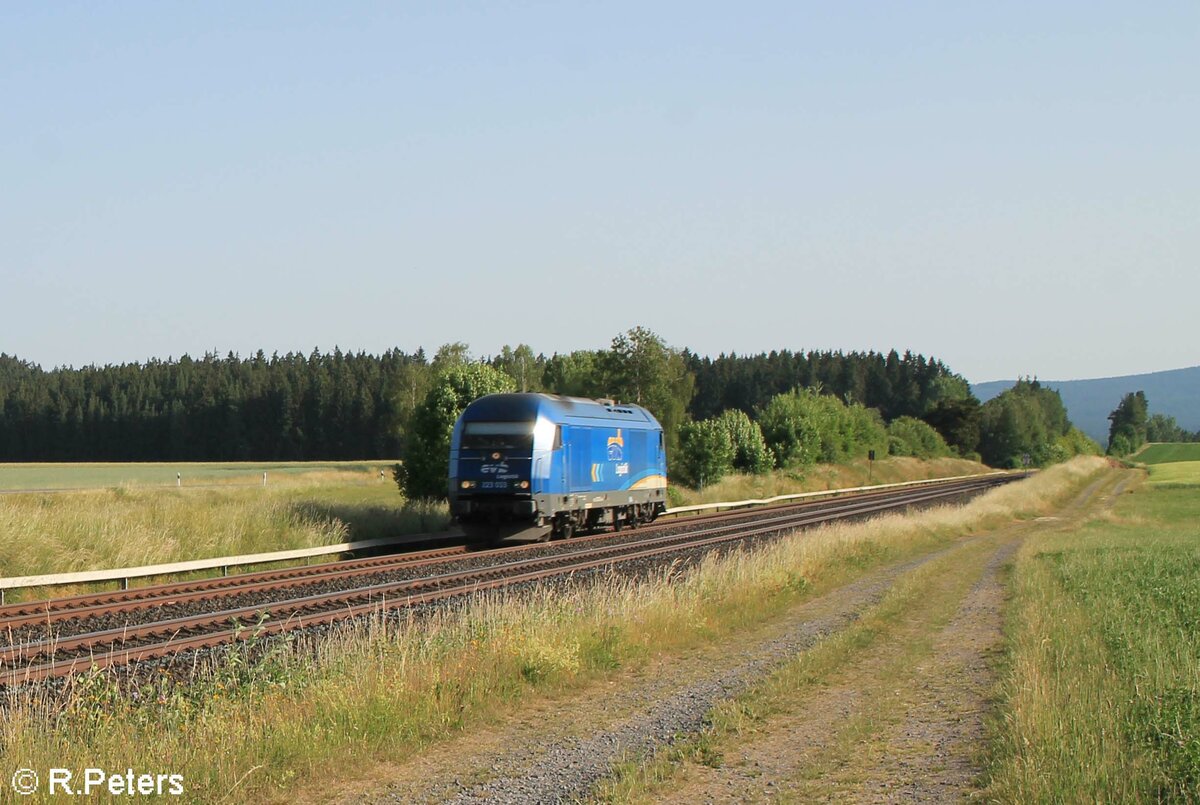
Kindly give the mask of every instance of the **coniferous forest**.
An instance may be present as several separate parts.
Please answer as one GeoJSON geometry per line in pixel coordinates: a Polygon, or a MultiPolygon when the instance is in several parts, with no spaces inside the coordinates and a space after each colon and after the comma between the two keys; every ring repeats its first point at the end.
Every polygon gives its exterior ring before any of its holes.
{"type": "MultiPolygon", "coordinates": [[[[390,350],[380,355],[335,351],[247,357],[210,355],[115,365],[46,369],[16,357],[0,354],[0,461],[261,461],[388,459],[403,458],[411,416],[447,367],[473,361],[465,344],[446,344],[431,358],[423,351],[390,350]]],[[[885,423],[904,417],[921,419],[934,427],[957,453],[970,456],[980,448],[981,408],[965,380],[936,359],[910,353],[775,351],[758,355],[706,357],[668,347],[651,331],[638,328],[615,337],[610,348],[544,356],[524,344],[481,360],[511,377],[516,390],[613,397],[646,405],[662,420],[673,445],[686,422],[706,420],[736,409],[756,418],[777,395],[808,388],[877,411],[885,423]]]]}

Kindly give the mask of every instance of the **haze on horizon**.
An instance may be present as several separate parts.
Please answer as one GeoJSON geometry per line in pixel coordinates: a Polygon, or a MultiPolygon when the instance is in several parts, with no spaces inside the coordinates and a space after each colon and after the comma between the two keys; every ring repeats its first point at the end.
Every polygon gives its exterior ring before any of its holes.
{"type": "Polygon", "coordinates": [[[479,356],[522,342],[547,353],[606,346],[616,333],[640,324],[701,354],[779,349],[910,350],[937,357],[974,382],[1030,375],[1056,380],[1132,374],[1200,365],[1196,344],[1200,241],[1200,5],[1093,3],[958,5],[917,2],[898,6],[798,3],[565,6],[129,4],[116,8],[27,4],[0,8],[0,351],[49,367],[137,361],[208,352],[414,349],[465,340],[479,356]]]}

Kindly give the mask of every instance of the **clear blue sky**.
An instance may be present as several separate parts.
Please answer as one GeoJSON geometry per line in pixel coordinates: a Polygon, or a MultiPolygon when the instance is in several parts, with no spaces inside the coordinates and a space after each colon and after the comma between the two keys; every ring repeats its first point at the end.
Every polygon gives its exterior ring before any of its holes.
{"type": "Polygon", "coordinates": [[[300,3],[8,3],[0,7],[0,350],[50,367],[229,351],[416,348],[462,339],[480,356],[523,341],[545,353],[606,346],[614,334],[639,324],[703,354],[791,348],[911,349],[940,357],[974,382],[1030,373],[1057,380],[1200,365],[1200,3],[1176,3],[430,3],[416,4],[300,3]]]}

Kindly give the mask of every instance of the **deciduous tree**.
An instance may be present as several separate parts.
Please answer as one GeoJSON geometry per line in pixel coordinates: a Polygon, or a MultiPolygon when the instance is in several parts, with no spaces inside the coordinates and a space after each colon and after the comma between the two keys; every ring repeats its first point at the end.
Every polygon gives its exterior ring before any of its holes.
{"type": "Polygon", "coordinates": [[[1144,392],[1139,390],[1125,395],[1117,406],[1109,415],[1110,429],[1108,452],[1113,455],[1127,455],[1137,450],[1146,442],[1148,418],[1148,404],[1144,392]]]}
{"type": "Polygon", "coordinates": [[[446,498],[450,441],[455,421],[470,402],[487,394],[513,391],[515,386],[512,378],[487,364],[463,363],[449,366],[438,374],[426,396],[414,413],[406,447],[404,471],[398,479],[405,496],[412,499],[446,498]]]}

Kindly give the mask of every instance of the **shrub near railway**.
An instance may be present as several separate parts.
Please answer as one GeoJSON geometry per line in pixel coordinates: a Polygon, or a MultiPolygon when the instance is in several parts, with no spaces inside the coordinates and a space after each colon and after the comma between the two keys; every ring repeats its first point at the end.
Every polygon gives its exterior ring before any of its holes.
{"type": "Polygon", "coordinates": [[[1015,601],[1010,613],[1011,664],[1003,688],[1004,712],[997,724],[998,759],[993,770],[992,793],[1005,801],[1195,800],[1200,797],[1200,543],[1200,464],[1163,466],[1163,472],[1189,466],[1190,473],[1171,472],[1170,483],[1155,485],[1158,468],[1151,469],[1151,482],[1122,497],[1110,516],[1093,521],[1081,530],[1043,537],[1025,545],[1018,558],[1013,579],[1015,601]]]}

